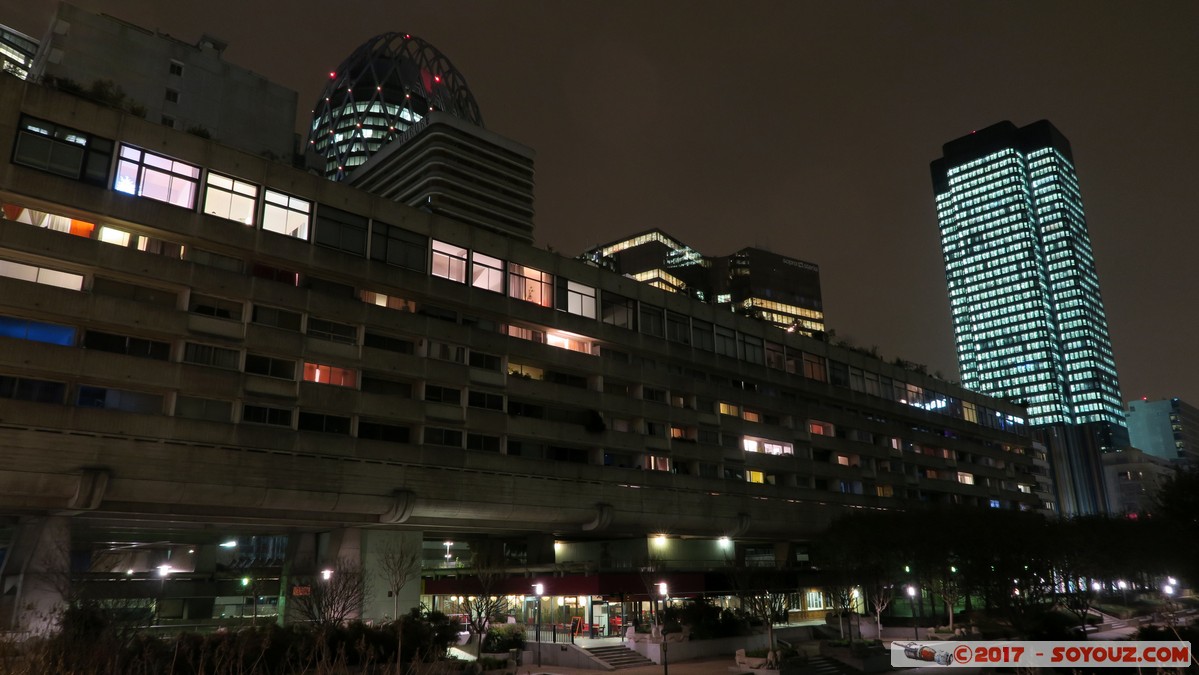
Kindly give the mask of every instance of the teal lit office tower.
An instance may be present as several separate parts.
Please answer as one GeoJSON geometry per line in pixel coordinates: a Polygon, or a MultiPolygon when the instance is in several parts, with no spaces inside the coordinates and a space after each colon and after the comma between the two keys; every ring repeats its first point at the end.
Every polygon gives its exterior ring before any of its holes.
{"type": "Polygon", "coordinates": [[[1005,121],[944,144],[944,156],[931,165],[962,384],[971,389],[1027,405],[1031,426],[1053,428],[1071,473],[1062,476],[1063,467],[1057,467],[1063,511],[1085,513],[1102,510],[1102,476],[1095,455],[1102,448],[1128,444],[1116,371],[1078,183],[1069,142],[1052,124],[1044,120],[1019,128],[1005,121]]]}

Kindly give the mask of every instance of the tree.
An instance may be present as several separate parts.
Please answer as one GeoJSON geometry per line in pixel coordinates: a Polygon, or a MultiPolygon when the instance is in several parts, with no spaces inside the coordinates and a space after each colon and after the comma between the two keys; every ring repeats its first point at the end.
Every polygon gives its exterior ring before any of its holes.
{"type": "Polygon", "coordinates": [[[744,566],[732,568],[729,573],[729,578],[736,592],[742,608],[753,617],[763,622],[767,629],[768,651],[775,651],[774,623],[786,612],[786,593],[778,590],[770,570],[744,566]]]}
{"type": "Polygon", "coordinates": [[[397,546],[392,542],[385,547],[379,557],[379,564],[389,591],[393,598],[393,614],[396,624],[397,648],[396,668],[399,672],[401,665],[403,629],[402,625],[403,619],[399,612],[399,601],[400,593],[410,580],[421,571],[421,551],[419,546],[413,546],[408,541],[397,546]]]}
{"type": "Polygon", "coordinates": [[[366,600],[366,576],[361,563],[343,558],[317,576],[299,577],[291,599],[291,606],[302,619],[321,627],[341,625],[360,612],[366,600]]]}
{"type": "Polygon", "coordinates": [[[468,624],[478,639],[476,654],[480,653],[483,637],[492,618],[509,612],[507,596],[494,594],[499,584],[508,574],[500,545],[485,541],[472,546],[471,566],[479,586],[479,594],[467,597],[463,604],[468,617],[468,624]]]}

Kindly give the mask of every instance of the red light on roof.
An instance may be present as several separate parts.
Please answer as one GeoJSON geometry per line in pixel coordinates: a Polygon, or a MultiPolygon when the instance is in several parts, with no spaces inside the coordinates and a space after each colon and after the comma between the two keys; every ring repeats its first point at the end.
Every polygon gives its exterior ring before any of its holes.
{"type": "Polygon", "coordinates": [[[334,71],[330,71],[329,73],[329,77],[332,78],[336,77],[336,73],[334,71]]]}
{"type": "Polygon", "coordinates": [[[411,35],[409,34],[405,34],[405,39],[410,39],[411,37],[411,35]]]}
{"type": "Polygon", "coordinates": [[[434,75],[434,81],[440,83],[441,81],[441,77],[438,75],[434,75]]]}

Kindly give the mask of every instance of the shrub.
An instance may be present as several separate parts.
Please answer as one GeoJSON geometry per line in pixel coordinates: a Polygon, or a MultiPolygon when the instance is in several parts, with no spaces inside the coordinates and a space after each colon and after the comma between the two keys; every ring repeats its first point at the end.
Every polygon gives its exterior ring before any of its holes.
{"type": "Polygon", "coordinates": [[[482,651],[491,653],[504,652],[512,649],[523,650],[527,644],[524,629],[520,624],[498,624],[490,627],[487,631],[482,643],[482,651]]]}

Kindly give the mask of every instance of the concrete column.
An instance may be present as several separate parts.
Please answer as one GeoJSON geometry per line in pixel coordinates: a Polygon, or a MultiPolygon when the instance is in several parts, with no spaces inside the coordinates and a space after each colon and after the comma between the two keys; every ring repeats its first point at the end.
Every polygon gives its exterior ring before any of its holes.
{"type": "Polygon", "coordinates": [[[67,516],[25,517],[19,521],[0,568],[0,626],[17,631],[37,634],[47,632],[55,627],[67,596],[71,591],[70,564],[70,525],[67,516]]]}
{"type": "Polygon", "coordinates": [[[363,619],[378,622],[396,619],[397,610],[401,616],[420,604],[420,595],[422,590],[420,561],[422,552],[423,532],[369,529],[362,531],[360,554],[366,576],[367,590],[366,605],[363,609],[363,619]],[[389,560],[402,560],[413,552],[417,557],[417,567],[405,578],[397,598],[391,592],[391,585],[387,568],[389,560]]]}
{"type": "Polygon", "coordinates": [[[288,534],[288,545],[286,555],[280,576],[277,616],[278,623],[282,625],[295,619],[288,612],[288,604],[291,594],[292,581],[297,576],[307,576],[313,574],[316,569],[317,536],[313,533],[299,533],[293,532],[288,534]]]}

